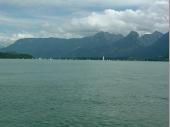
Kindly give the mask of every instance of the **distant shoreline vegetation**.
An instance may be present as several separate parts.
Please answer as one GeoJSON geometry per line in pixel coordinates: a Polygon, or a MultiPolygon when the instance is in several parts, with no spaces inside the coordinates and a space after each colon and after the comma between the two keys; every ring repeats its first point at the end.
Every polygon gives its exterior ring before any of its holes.
{"type": "MultiPolygon", "coordinates": [[[[66,57],[50,58],[41,58],[33,57],[32,55],[24,53],[8,52],[0,52],[0,59],[32,59],[47,60],[103,60],[103,57],[66,57]]],[[[167,57],[151,58],[141,58],[125,57],[115,57],[117,58],[109,57],[105,57],[104,59],[105,61],[112,60],[128,61],[169,61],[169,58],[167,57]]]]}
{"type": "Polygon", "coordinates": [[[10,52],[0,52],[0,59],[31,59],[34,57],[32,55],[20,53],[10,52]]]}
{"type": "Polygon", "coordinates": [[[27,54],[11,53],[4,53],[0,52],[0,59],[27,59],[42,60],[97,60],[110,61],[118,60],[119,61],[162,61],[169,62],[169,58],[157,58],[153,59],[147,58],[145,59],[141,58],[143,59],[129,58],[112,58],[106,57],[105,60],[102,59],[102,57],[87,57],[71,58],[35,58],[31,55],[27,54]]]}
{"type": "Polygon", "coordinates": [[[162,57],[158,58],[151,58],[153,59],[149,58],[144,58],[146,59],[140,58],[142,59],[138,58],[133,58],[121,57],[117,58],[105,57],[105,59],[103,60],[103,57],[74,57],[72,58],[68,57],[70,58],[65,57],[62,57],[58,58],[35,58],[33,59],[44,60],[96,60],[110,61],[118,60],[121,61],[167,61],[168,63],[169,59],[169,58],[162,57]]]}

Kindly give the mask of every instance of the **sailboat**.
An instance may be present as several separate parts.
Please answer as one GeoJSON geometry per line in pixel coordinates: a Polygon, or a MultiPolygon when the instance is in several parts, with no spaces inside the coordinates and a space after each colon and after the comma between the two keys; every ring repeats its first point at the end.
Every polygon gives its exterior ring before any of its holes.
{"type": "Polygon", "coordinates": [[[103,59],[104,62],[105,58],[104,55],[102,59],[103,59]]]}

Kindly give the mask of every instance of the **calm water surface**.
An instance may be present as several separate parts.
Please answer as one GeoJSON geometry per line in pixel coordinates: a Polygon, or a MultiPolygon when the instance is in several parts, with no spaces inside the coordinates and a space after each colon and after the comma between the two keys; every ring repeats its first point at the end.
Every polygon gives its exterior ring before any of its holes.
{"type": "Polygon", "coordinates": [[[88,61],[56,60],[52,61],[46,60],[0,60],[0,127],[168,127],[168,62],[161,62],[109,61],[88,61]]]}

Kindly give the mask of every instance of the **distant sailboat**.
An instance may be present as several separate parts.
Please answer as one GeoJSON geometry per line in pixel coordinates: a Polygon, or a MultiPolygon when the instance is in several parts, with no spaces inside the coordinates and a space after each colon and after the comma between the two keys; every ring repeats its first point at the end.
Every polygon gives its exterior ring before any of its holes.
{"type": "Polygon", "coordinates": [[[42,60],[41,56],[40,58],[39,56],[38,60],[42,60]]]}
{"type": "Polygon", "coordinates": [[[103,59],[104,62],[105,58],[104,55],[102,59],[103,59]]]}

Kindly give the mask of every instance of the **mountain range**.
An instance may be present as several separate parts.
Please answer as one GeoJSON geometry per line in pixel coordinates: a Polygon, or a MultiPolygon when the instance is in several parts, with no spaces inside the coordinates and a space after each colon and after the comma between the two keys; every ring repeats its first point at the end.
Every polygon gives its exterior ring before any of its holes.
{"type": "Polygon", "coordinates": [[[5,48],[1,49],[0,50],[0,51],[5,52],[10,52],[25,53],[30,54],[36,58],[57,58],[55,59],[62,58],[95,58],[100,58],[104,56],[107,58],[112,59],[117,59],[121,58],[130,59],[150,59],[157,60],[168,59],[169,57],[169,32],[164,34],[160,32],[156,31],[151,34],[145,34],[141,36],[136,32],[135,31],[131,31],[127,36],[124,36],[120,34],[113,34],[106,32],[99,32],[92,36],[85,37],[81,38],[73,38],[69,39],[57,38],[26,38],[17,40],[15,43],[5,48]]]}

